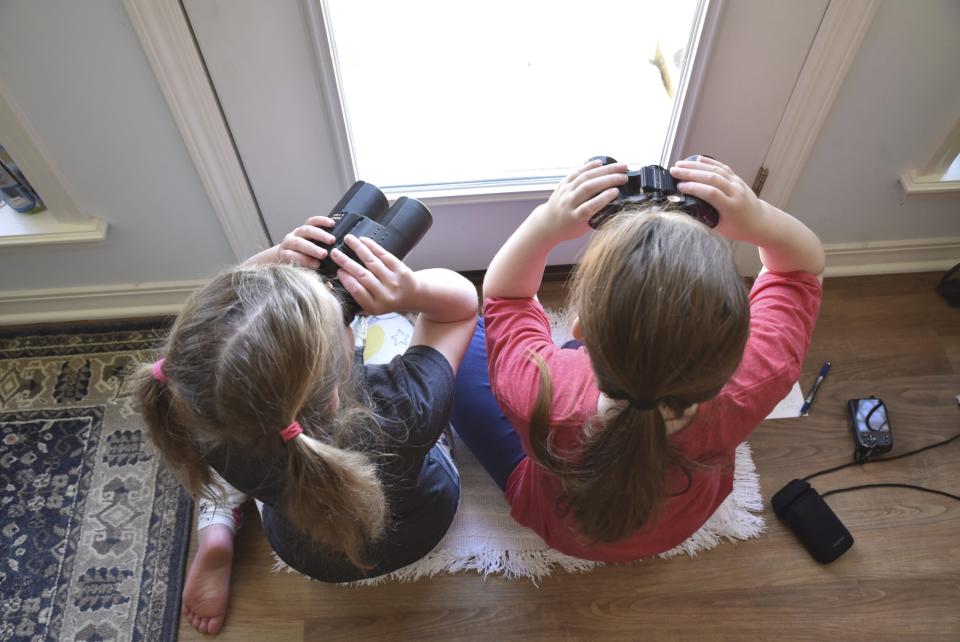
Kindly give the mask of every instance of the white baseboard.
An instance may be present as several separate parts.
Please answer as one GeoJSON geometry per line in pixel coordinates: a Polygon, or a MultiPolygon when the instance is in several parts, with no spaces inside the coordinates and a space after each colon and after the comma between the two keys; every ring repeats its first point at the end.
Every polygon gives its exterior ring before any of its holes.
{"type": "MultiPolygon", "coordinates": [[[[129,318],[171,315],[178,313],[189,295],[204,284],[205,280],[184,281],[50,289],[0,291],[0,325],[12,325],[129,318]]],[[[947,238],[836,244],[826,245],[827,263],[826,277],[935,271],[945,271],[960,261],[960,236],[947,238]]]]}
{"type": "Polygon", "coordinates": [[[960,237],[947,237],[943,238],[857,243],[825,244],[827,260],[826,277],[904,273],[932,271],[945,271],[960,262],[960,237]]]}
{"type": "Polygon", "coordinates": [[[191,293],[206,283],[205,279],[184,281],[67,288],[0,291],[0,325],[34,324],[174,315],[178,313],[191,293]]]}

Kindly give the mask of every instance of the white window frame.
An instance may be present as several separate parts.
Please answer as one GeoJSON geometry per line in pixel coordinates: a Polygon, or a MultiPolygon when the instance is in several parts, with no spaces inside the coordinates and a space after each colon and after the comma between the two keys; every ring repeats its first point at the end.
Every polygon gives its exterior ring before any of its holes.
{"type": "Polygon", "coordinates": [[[43,200],[47,211],[31,214],[23,214],[10,209],[3,211],[3,217],[0,221],[0,247],[8,247],[102,241],[107,234],[107,224],[104,220],[91,215],[78,206],[24,112],[18,108],[5,84],[0,80],[0,140],[43,200]]]}
{"type": "MultiPolygon", "coordinates": [[[[353,157],[350,140],[349,121],[341,98],[343,94],[335,48],[331,44],[332,25],[329,18],[331,12],[326,9],[326,0],[301,0],[319,83],[327,103],[330,126],[340,163],[340,172],[344,179],[344,189],[358,178],[358,172],[353,157]]],[[[416,198],[430,205],[456,205],[545,200],[562,176],[545,176],[536,178],[496,179],[437,185],[414,185],[382,189],[391,200],[400,196],[416,198]]],[[[687,95],[693,77],[696,87],[705,67],[700,60],[711,47],[726,0],[701,0],[697,23],[692,26],[687,48],[688,54],[678,85],[670,122],[661,155],[660,164],[666,166],[678,158],[691,116],[695,110],[696,94],[687,95]],[[686,99],[688,108],[678,116],[677,112],[686,99]]]]}
{"type": "Polygon", "coordinates": [[[960,118],[957,119],[953,127],[947,134],[930,160],[922,170],[911,170],[901,176],[900,181],[902,187],[907,195],[936,194],[955,194],[960,192],[960,180],[952,180],[945,177],[947,170],[960,156],[960,118]]]}

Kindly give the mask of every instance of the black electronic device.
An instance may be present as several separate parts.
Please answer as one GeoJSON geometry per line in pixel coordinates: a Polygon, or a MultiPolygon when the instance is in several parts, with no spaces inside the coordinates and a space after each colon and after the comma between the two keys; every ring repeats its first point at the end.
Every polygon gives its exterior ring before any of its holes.
{"type": "Polygon", "coordinates": [[[336,222],[329,232],[336,238],[332,244],[313,242],[328,251],[328,255],[321,263],[317,271],[332,281],[334,291],[340,299],[344,312],[344,320],[348,325],[361,308],[342,286],[336,276],[339,266],[332,259],[329,253],[334,249],[338,249],[352,259],[360,261],[344,240],[347,234],[370,238],[396,257],[402,260],[422,238],[432,224],[432,216],[426,206],[414,199],[401,197],[390,207],[384,194],[374,185],[358,180],[340,199],[328,216],[336,222]]]}
{"type": "Polygon", "coordinates": [[[847,407],[855,444],[854,461],[861,462],[874,455],[889,452],[893,446],[893,442],[888,413],[885,405],[881,399],[872,396],[867,398],[848,400],[847,407]]]}
{"type": "Polygon", "coordinates": [[[881,399],[871,397],[863,399],[854,399],[847,402],[857,448],[854,455],[854,461],[824,469],[790,482],[770,499],[775,514],[789,526],[814,558],[821,563],[831,562],[851,547],[854,541],[847,529],[824,501],[826,497],[836,494],[878,488],[903,488],[916,490],[960,501],[960,496],[944,491],[911,484],[878,482],[829,490],[821,495],[811,487],[808,480],[854,466],[897,461],[960,440],[960,433],[926,446],[891,457],[875,458],[870,457],[881,447],[884,453],[892,448],[892,438],[886,408],[881,399]],[[862,438],[871,434],[878,439],[862,438]],[[888,438],[879,438],[885,432],[888,438]]]}
{"type": "MultiPolygon", "coordinates": [[[[716,226],[719,221],[719,215],[716,209],[701,199],[680,192],[675,181],[668,170],[658,165],[648,165],[636,170],[627,171],[628,180],[626,184],[618,188],[620,193],[617,198],[588,220],[588,224],[595,229],[612,216],[621,210],[625,205],[647,203],[672,207],[685,213],[711,228],[716,226]]],[[[616,163],[616,159],[606,156],[596,156],[589,160],[601,160],[604,165],[616,163]]],[[[695,160],[698,156],[691,156],[686,160],[695,160]]]]}
{"type": "Polygon", "coordinates": [[[794,479],[772,497],[771,502],[775,514],[788,525],[815,560],[824,564],[834,561],[853,545],[854,540],[851,534],[819,494],[807,481],[794,479]]]}

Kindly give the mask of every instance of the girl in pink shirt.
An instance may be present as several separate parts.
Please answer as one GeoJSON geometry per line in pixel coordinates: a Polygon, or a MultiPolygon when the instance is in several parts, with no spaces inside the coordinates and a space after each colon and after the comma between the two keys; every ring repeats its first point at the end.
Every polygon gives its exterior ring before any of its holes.
{"type": "Polygon", "coordinates": [[[604,223],[591,242],[574,277],[571,304],[578,314],[572,332],[583,344],[570,350],[553,345],[548,320],[536,298],[549,252],[559,243],[588,233],[588,220],[613,200],[626,180],[626,165],[590,162],[566,178],[511,236],[492,261],[484,282],[484,314],[457,377],[453,426],[505,492],[515,519],[539,533],[549,545],[570,555],[602,561],[627,561],[669,550],[693,534],[732,491],[733,453],[798,379],[819,309],[824,255],[819,239],[798,220],[762,201],[726,166],[705,156],[680,162],[671,171],[682,191],[705,200],[718,210],[721,219],[713,230],[682,213],[654,210],[623,210],[604,223]],[[765,269],[748,294],[734,267],[727,239],[757,244],[765,269]]]}

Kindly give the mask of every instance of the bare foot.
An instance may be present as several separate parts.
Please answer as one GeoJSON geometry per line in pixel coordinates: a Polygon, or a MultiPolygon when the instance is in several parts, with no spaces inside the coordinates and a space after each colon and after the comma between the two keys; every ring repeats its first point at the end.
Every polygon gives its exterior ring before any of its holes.
{"type": "Polygon", "coordinates": [[[213,524],[199,531],[198,550],[189,570],[183,593],[182,604],[182,613],[199,632],[212,635],[220,631],[228,605],[234,543],[234,533],[224,524],[213,524]]]}

